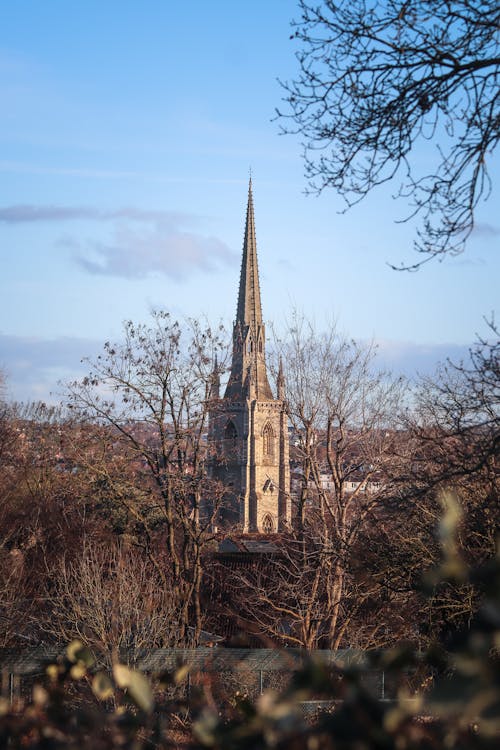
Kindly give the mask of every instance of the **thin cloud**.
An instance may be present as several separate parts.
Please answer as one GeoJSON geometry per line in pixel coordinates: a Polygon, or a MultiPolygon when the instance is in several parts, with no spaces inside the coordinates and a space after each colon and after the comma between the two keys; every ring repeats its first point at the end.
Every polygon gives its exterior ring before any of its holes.
{"type": "Polygon", "coordinates": [[[183,280],[195,269],[207,272],[214,271],[218,266],[232,264],[236,261],[236,257],[223,242],[215,238],[182,231],[175,228],[159,225],[150,231],[135,231],[129,227],[121,227],[116,230],[113,244],[95,242],[86,248],[84,253],[75,254],[75,259],[79,266],[89,273],[99,275],[116,276],[129,279],[145,277],[153,273],[160,273],[176,280],[183,280]]]}
{"type": "Polygon", "coordinates": [[[106,221],[127,220],[149,222],[153,221],[171,224],[185,223],[190,224],[198,223],[198,217],[191,215],[174,212],[144,210],[133,208],[124,208],[116,210],[105,211],[92,207],[79,206],[73,207],[50,205],[41,206],[37,205],[22,204],[0,208],[0,222],[11,224],[41,222],[51,222],[87,220],[96,221],[106,221]]]}
{"type": "Polygon", "coordinates": [[[285,258],[279,258],[277,261],[277,265],[282,269],[286,271],[292,272],[296,271],[296,267],[295,266],[289,259],[285,258]]]}
{"type": "MultiPolygon", "coordinates": [[[[8,161],[0,161],[0,172],[19,174],[59,175],[98,179],[111,179],[136,178],[162,184],[198,184],[203,183],[209,185],[245,185],[245,181],[238,178],[228,177],[214,177],[196,178],[181,176],[170,176],[140,171],[104,169],[95,169],[79,167],[66,168],[8,161]]],[[[216,149],[199,149],[199,153],[216,154],[220,152],[216,149]]],[[[286,157],[276,155],[275,150],[273,153],[261,152],[265,155],[281,159],[286,157]]],[[[280,185],[285,183],[273,180],[267,184],[280,185]]],[[[188,152],[192,157],[192,147],[188,152]]]]}
{"type": "MultiPolygon", "coordinates": [[[[102,351],[103,341],[76,337],[61,337],[53,339],[8,335],[0,333],[0,370],[5,371],[8,396],[13,400],[26,401],[39,399],[49,403],[58,403],[58,382],[77,379],[88,372],[88,364],[82,361],[83,357],[95,358],[102,351]]],[[[449,359],[456,363],[462,360],[467,361],[469,357],[469,349],[467,345],[447,344],[418,344],[409,342],[378,340],[378,364],[391,369],[396,374],[402,374],[413,380],[418,374],[431,375],[436,372],[437,365],[449,359]]]]}
{"type": "Polygon", "coordinates": [[[47,339],[0,334],[0,369],[5,372],[7,393],[9,398],[16,401],[42,400],[48,403],[57,403],[58,397],[55,392],[59,381],[65,381],[80,378],[89,368],[82,360],[83,356],[95,357],[102,349],[102,341],[73,337],[62,337],[54,339],[47,339]]]}
{"type": "Polygon", "coordinates": [[[377,340],[378,354],[377,361],[383,366],[388,368],[397,374],[402,374],[411,379],[418,375],[432,375],[439,364],[449,360],[456,363],[469,358],[469,347],[465,345],[451,344],[419,344],[412,342],[407,342],[384,340],[377,340]]]}
{"type": "Polygon", "coordinates": [[[45,222],[64,223],[82,221],[110,223],[113,227],[112,240],[92,239],[83,241],[70,233],[65,233],[56,240],[57,245],[73,252],[74,261],[86,272],[95,275],[113,276],[131,279],[139,279],[158,272],[176,280],[184,280],[193,271],[211,272],[222,265],[234,265],[238,257],[219,239],[194,231],[203,220],[200,216],[170,211],[146,210],[129,207],[112,210],[104,210],[90,206],[33,205],[27,204],[0,208],[0,222],[7,224],[29,224],[45,222]]]}
{"type": "Polygon", "coordinates": [[[479,237],[492,238],[500,235],[500,227],[489,224],[484,222],[480,222],[475,225],[473,231],[473,237],[479,237]]]}

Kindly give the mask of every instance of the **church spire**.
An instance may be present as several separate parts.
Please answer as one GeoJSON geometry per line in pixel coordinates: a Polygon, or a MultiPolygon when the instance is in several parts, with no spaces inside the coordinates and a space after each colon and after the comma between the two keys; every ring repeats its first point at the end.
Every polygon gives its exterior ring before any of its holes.
{"type": "Polygon", "coordinates": [[[251,176],[249,182],[242,260],[236,316],[233,333],[233,351],[231,373],[226,390],[225,397],[237,400],[249,398],[248,394],[252,393],[254,398],[272,401],[273,397],[268,380],[265,359],[265,328],[262,318],[255,226],[252,186],[251,176]]]}
{"type": "Polygon", "coordinates": [[[258,268],[252,186],[251,176],[249,180],[248,198],[241,270],[236,319],[242,326],[248,325],[255,329],[262,324],[262,316],[258,268]]]}
{"type": "Polygon", "coordinates": [[[267,373],[265,351],[266,338],[261,306],[252,185],[250,177],[236,313],[234,322],[231,369],[223,398],[219,398],[219,365],[215,361],[211,384],[208,439],[211,477],[223,483],[224,499],[218,515],[222,524],[231,526],[238,523],[244,532],[269,533],[286,529],[291,517],[288,421],[285,398],[285,383],[282,362],[277,380],[278,398],[273,397],[267,373]]]}

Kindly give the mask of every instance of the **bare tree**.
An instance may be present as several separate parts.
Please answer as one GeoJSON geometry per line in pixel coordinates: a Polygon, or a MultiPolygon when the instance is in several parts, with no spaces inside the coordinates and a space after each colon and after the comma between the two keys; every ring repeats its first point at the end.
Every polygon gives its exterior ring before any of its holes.
{"type": "Polygon", "coordinates": [[[500,343],[495,324],[492,320],[488,325],[488,336],[479,339],[471,349],[469,361],[463,361],[457,364],[448,362],[439,369],[436,376],[423,379],[418,390],[419,418],[411,425],[422,442],[431,445],[433,459],[436,465],[435,479],[441,484],[476,474],[489,467],[492,471],[498,455],[500,436],[500,343]]]}
{"type": "MultiPolygon", "coordinates": [[[[298,454],[305,468],[299,512],[304,515],[304,494],[310,506],[320,547],[322,575],[326,578],[326,608],[328,627],[327,641],[330,648],[338,648],[348,621],[347,611],[343,613],[353,550],[360,531],[367,523],[376,523],[381,500],[389,490],[386,468],[393,461],[394,446],[399,438],[395,427],[398,411],[403,401],[404,383],[383,372],[377,372],[374,363],[375,348],[342,339],[334,329],[323,335],[317,334],[309,323],[296,319],[284,349],[284,359],[287,364],[287,378],[289,414],[296,436],[298,454]]],[[[299,530],[304,523],[299,514],[299,530]]]]}
{"type": "MultiPolygon", "coordinates": [[[[418,392],[418,411],[408,425],[415,447],[409,475],[401,477],[408,487],[407,495],[414,505],[414,532],[420,528],[420,540],[430,540],[421,522],[426,515],[430,522],[441,515],[442,509],[440,501],[443,495],[453,496],[462,516],[457,527],[456,541],[464,560],[473,565],[483,564],[496,556],[500,520],[500,491],[498,465],[500,438],[500,343],[495,325],[490,321],[487,337],[478,340],[471,350],[469,360],[456,364],[449,362],[439,370],[436,377],[423,379],[418,392]]],[[[482,592],[480,581],[459,584],[448,583],[439,587],[429,601],[435,612],[436,627],[447,627],[468,622],[478,607],[482,592]]],[[[434,564],[439,553],[434,542],[428,545],[434,564]]]]}
{"type": "MultiPolygon", "coordinates": [[[[474,566],[489,564],[496,554],[500,521],[500,497],[498,477],[498,458],[500,431],[499,354],[498,333],[491,323],[487,337],[480,339],[472,349],[470,359],[461,363],[445,363],[433,377],[423,378],[414,392],[414,408],[408,412],[405,422],[405,461],[394,458],[394,491],[385,504],[385,538],[374,549],[382,550],[390,564],[385,564],[380,555],[374,564],[382,588],[396,596],[421,589],[422,579],[431,587],[426,598],[420,597],[421,609],[415,613],[415,624],[423,638],[444,636],[458,627],[468,625],[478,608],[483,594],[481,580],[467,580],[456,571],[446,580],[435,583],[425,573],[437,566],[440,556],[439,539],[435,532],[443,515],[443,498],[453,498],[460,515],[455,537],[460,557],[474,566]]],[[[396,446],[397,454],[402,446],[396,446]]]]}
{"type": "Polygon", "coordinates": [[[225,343],[222,329],[215,332],[192,321],[186,331],[165,312],[155,312],[151,327],[126,322],[124,344],[106,343],[103,355],[91,364],[91,373],[82,381],[71,384],[69,391],[70,406],[79,416],[103,427],[105,440],[101,447],[101,456],[93,458],[93,469],[96,477],[107,486],[107,491],[133,515],[141,526],[143,542],[160,575],[165,575],[165,588],[173,582],[181,641],[187,637],[188,623],[193,625],[196,643],[201,631],[202,619],[200,600],[203,552],[212,537],[213,518],[218,511],[222,488],[208,477],[206,466],[206,434],[213,365],[216,352],[221,362],[225,343]],[[165,537],[166,559],[159,559],[154,552],[153,537],[160,533],[165,537]],[[131,470],[125,476],[118,470],[125,460],[131,470]],[[169,565],[168,576],[163,564],[169,565]]]}
{"type": "MultiPolygon", "coordinates": [[[[332,584],[331,561],[337,554],[320,523],[314,523],[310,515],[300,536],[294,532],[273,541],[275,552],[241,567],[220,560],[212,574],[223,581],[224,593],[220,607],[222,616],[262,643],[308,649],[345,646],[356,648],[382,647],[407,633],[406,623],[390,612],[395,607],[396,597],[386,597],[378,579],[362,568],[367,559],[366,552],[359,543],[352,547],[349,558],[344,555],[345,570],[336,632],[331,636],[332,599],[329,589],[332,584]]],[[[398,606],[409,597],[399,594],[398,606]]]]}
{"type": "Polygon", "coordinates": [[[0,627],[2,645],[17,645],[28,642],[39,642],[40,632],[39,623],[44,609],[47,571],[63,554],[70,555],[80,546],[82,536],[87,533],[103,537],[105,532],[101,524],[97,525],[90,509],[91,489],[84,474],[75,474],[65,461],[63,456],[65,443],[78,443],[83,451],[84,441],[80,427],[64,420],[60,410],[40,404],[31,404],[23,407],[12,405],[5,408],[0,424],[0,627]]]}
{"type": "Polygon", "coordinates": [[[289,110],[277,114],[294,122],[284,128],[286,132],[299,132],[304,138],[305,173],[314,192],[332,186],[345,200],[348,207],[362,200],[374,187],[400,176],[399,197],[409,200],[410,216],[422,217],[414,247],[425,257],[410,267],[414,269],[430,258],[461,252],[474,226],[474,213],[480,199],[491,193],[487,164],[499,140],[499,6],[494,0],[444,0],[438,3],[427,0],[389,0],[381,3],[358,0],[311,2],[300,0],[301,19],[294,23],[294,36],[302,46],[296,54],[300,71],[295,81],[284,83],[289,110]],[[434,165],[427,174],[415,152],[417,143],[431,140],[436,142],[434,165]]]}
{"type": "Polygon", "coordinates": [[[404,383],[374,368],[374,348],[343,339],[334,328],[319,335],[307,321],[296,315],[286,339],[277,343],[285,371],[287,406],[291,424],[295,473],[300,475],[300,487],[296,494],[293,515],[294,528],[289,538],[279,542],[279,555],[266,566],[238,574],[242,589],[241,611],[258,624],[260,632],[284,642],[310,648],[321,646],[336,649],[345,641],[347,630],[361,605],[370,595],[372,581],[364,587],[353,579],[357,542],[361,532],[367,525],[380,523],[384,497],[390,492],[388,466],[392,462],[398,435],[395,425],[398,408],[403,404],[404,383]]]}
{"type": "Polygon", "coordinates": [[[78,637],[101,656],[109,667],[113,660],[132,658],[135,651],[146,648],[170,647],[178,644],[179,632],[175,598],[171,589],[165,588],[165,581],[152,564],[150,560],[135,548],[125,548],[117,543],[105,544],[86,543],[78,556],[71,561],[62,558],[53,573],[50,617],[46,624],[46,630],[58,642],[68,642],[78,637]]]}

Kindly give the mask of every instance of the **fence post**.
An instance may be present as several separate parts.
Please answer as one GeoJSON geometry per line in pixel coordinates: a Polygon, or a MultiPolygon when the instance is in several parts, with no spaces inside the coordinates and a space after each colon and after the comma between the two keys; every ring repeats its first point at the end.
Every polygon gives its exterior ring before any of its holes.
{"type": "Polygon", "coordinates": [[[6,698],[8,697],[9,693],[10,677],[8,669],[4,667],[1,673],[1,695],[6,698]]]}

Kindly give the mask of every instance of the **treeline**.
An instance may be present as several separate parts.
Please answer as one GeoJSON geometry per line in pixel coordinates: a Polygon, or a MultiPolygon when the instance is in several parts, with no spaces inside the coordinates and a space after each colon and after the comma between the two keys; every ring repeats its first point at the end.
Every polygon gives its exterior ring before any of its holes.
{"type": "Polygon", "coordinates": [[[219,512],[224,503],[224,487],[210,478],[211,447],[206,441],[215,364],[224,370],[225,334],[194,323],[184,326],[157,312],[150,327],[127,324],[121,345],[108,344],[82,381],[69,385],[65,408],[3,406],[0,424],[1,646],[19,648],[32,644],[65,642],[79,636],[109,665],[117,653],[136,648],[197,645],[204,629],[223,636],[240,630],[254,644],[318,648],[373,649],[407,640],[419,649],[436,639],[444,642],[473,618],[483,594],[477,581],[436,583],[430,596],[422,597],[421,580],[441,555],[438,529],[443,497],[454,498],[460,511],[457,545],[467,564],[478,566],[494,556],[499,516],[498,483],[498,343],[479,341],[466,364],[446,364],[435,379],[423,380],[416,389],[376,368],[375,350],[341,338],[334,329],[319,335],[306,321],[295,319],[287,337],[275,346],[285,370],[288,411],[293,431],[293,468],[296,479],[292,529],[272,539],[275,552],[238,567],[217,553],[219,539],[238,530],[221,528],[219,512]]]}
{"type": "Polygon", "coordinates": [[[269,537],[269,553],[243,556],[238,563],[217,551],[225,535],[241,543],[237,530],[220,526],[225,488],[209,474],[214,448],[207,441],[214,379],[225,366],[225,335],[193,323],[183,327],[160,312],[149,327],[126,324],[123,344],[108,343],[83,380],[69,385],[64,407],[16,406],[2,402],[0,421],[0,647],[22,651],[25,647],[81,641],[91,652],[75,644],[66,659],[49,668],[43,685],[34,690],[32,702],[0,703],[0,738],[11,746],[56,747],[352,747],[489,747],[497,738],[498,594],[498,565],[495,561],[498,528],[499,344],[493,327],[490,340],[478,341],[467,364],[446,364],[434,379],[422,380],[417,388],[376,369],[375,350],[344,339],[334,330],[319,335],[308,323],[296,318],[286,338],[274,347],[285,369],[287,406],[292,432],[293,524],[286,533],[269,537]],[[277,694],[267,693],[256,703],[237,691],[217,704],[210,684],[203,681],[184,703],[186,670],[148,680],[123,664],[139,649],[199,645],[203,630],[227,637],[226,644],[360,650],[400,688],[396,704],[381,705],[364,691],[361,674],[355,670],[325,670],[312,663],[277,694]],[[300,701],[320,698],[340,702],[333,713],[305,723],[297,712],[300,701]]]}
{"type": "Polygon", "coordinates": [[[467,564],[476,566],[494,558],[500,518],[498,487],[499,394],[499,349],[497,333],[491,328],[491,341],[478,341],[467,364],[445,364],[433,379],[424,379],[415,387],[376,369],[375,350],[341,338],[334,329],[320,335],[305,321],[296,319],[278,350],[287,371],[286,384],[289,416],[293,429],[292,457],[297,478],[293,529],[277,540],[273,561],[237,566],[222,560],[216,581],[224,580],[227,616],[236,611],[245,630],[277,644],[306,648],[384,649],[404,640],[418,650],[437,640],[445,643],[475,615],[482,595],[481,586],[470,581],[436,582],[430,592],[421,590],[425,574],[437,565],[441,555],[440,524],[446,502],[453,501],[459,515],[457,548],[467,564]]]}

